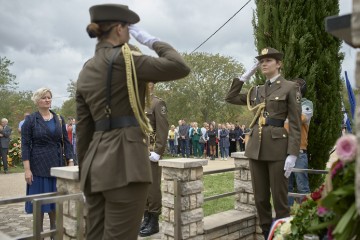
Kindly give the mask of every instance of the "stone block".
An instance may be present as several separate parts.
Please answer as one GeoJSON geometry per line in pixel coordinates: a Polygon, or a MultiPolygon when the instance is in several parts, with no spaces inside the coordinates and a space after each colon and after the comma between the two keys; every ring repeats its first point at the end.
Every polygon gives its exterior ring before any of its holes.
{"type": "Polygon", "coordinates": [[[256,213],[257,211],[255,206],[247,204],[243,204],[243,203],[238,202],[236,203],[235,204],[235,209],[239,211],[243,211],[251,213],[256,213]]]}
{"type": "Polygon", "coordinates": [[[202,221],[203,219],[203,210],[202,208],[198,208],[188,211],[182,212],[181,217],[181,221],[182,225],[186,225],[195,222],[202,221]]]}
{"type": "Polygon", "coordinates": [[[197,181],[192,181],[186,182],[182,184],[181,185],[181,194],[184,195],[188,195],[190,194],[202,192],[204,188],[203,185],[203,181],[199,180],[195,180],[197,181]]]}
{"type": "Polygon", "coordinates": [[[255,233],[255,226],[253,226],[245,228],[240,231],[240,237],[242,237],[255,233]]]}
{"type": "Polygon", "coordinates": [[[236,192],[240,192],[253,193],[252,185],[250,181],[235,181],[234,184],[234,188],[236,192]]]}
{"type": "Polygon", "coordinates": [[[224,236],[228,235],[228,231],[227,228],[221,228],[221,229],[209,232],[210,233],[206,233],[205,238],[208,240],[217,239],[224,236]]]}
{"type": "Polygon", "coordinates": [[[247,204],[248,202],[248,195],[250,194],[246,193],[240,193],[239,195],[239,199],[241,203],[247,204]]]}

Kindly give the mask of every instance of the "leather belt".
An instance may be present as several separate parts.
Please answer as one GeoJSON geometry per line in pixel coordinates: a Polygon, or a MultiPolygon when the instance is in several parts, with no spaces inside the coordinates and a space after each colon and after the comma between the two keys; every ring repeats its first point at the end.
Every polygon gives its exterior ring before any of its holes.
{"type": "Polygon", "coordinates": [[[302,153],[307,153],[307,150],[302,149],[301,148],[299,152],[302,153]]]}
{"type": "Polygon", "coordinates": [[[263,126],[269,126],[280,127],[284,127],[284,124],[285,120],[276,119],[268,117],[266,117],[265,120],[265,125],[263,126]]]}
{"type": "Polygon", "coordinates": [[[109,119],[105,119],[99,120],[95,122],[95,131],[109,131],[113,129],[118,129],[126,127],[137,126],[139,126],[139,124],[134,116],[123,116],[121,117],[117,117],[109,119]]]}

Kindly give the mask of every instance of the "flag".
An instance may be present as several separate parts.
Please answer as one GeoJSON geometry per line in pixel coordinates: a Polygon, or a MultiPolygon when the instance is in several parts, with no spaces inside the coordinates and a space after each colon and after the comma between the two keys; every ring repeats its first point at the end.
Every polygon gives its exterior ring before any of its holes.
{"type": "Polygon", "coordinates": [[[356,101],[354,93],[349,80],[348,78],[347,71],[345,71],[346,84],[347,90],[350,106],[351,113],[352,117],[352,119],[354,119],[356,103],[356,101]]]}
{"type": "Polygon", "coordinates": [[[342,101],[342,105],[343,119],[343,126],[342,126],[343,128],[346,124],[346,130],[348,133],[352,133],[351,123],[349,118],[348,117],[347,113],[344,106],[344,104],[342,101]]]}

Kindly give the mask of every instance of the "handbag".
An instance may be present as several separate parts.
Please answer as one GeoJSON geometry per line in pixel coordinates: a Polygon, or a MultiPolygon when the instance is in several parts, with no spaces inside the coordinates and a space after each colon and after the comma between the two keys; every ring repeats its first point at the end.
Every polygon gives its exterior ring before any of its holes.
{"type": "Polygon", "coordinates": [[[65,166],[69,165],[67,163],[66,155],[65,157],[64,144],[63,134],[62,127],[62,120],[60,115],[58,113],[57,115],[60,123],[61,129],[61,133],[62,149],[62,156],[64,164],[64,166],[65,166]]]}
{"type": "Polygon", "coordinates": [[[206,142],[203,136],[201,136],[199,140],[199,143],[203,143],[201,144],[205,143],[206,143],[206,142]]]}

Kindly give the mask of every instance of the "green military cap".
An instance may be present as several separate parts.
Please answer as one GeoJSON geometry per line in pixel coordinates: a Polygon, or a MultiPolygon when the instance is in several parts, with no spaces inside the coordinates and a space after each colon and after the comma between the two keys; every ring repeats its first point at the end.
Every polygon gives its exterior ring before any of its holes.
{"type": "Polygon", "coordinates": [[[138,15],[134,12],[129,9],[128,6],[120,4],[102,4],[100,5],[95,5],[91,7],[90,6],[89,13],[90,11],[91,22],[95,22],[96,23],[100,22],[113,21],[118,21],[127,23],[134,24],[140,21],[140,19],[138,15]]]}
{"type": "Polygon", "coordinates": [[[283,53],[282,53],[275,49],[270,47],[269,47],[262,49],[260,55],[256,57],[259,61],[260,60],[264,58],[273,58],[281,61],[283,58],[283,53]]]}

